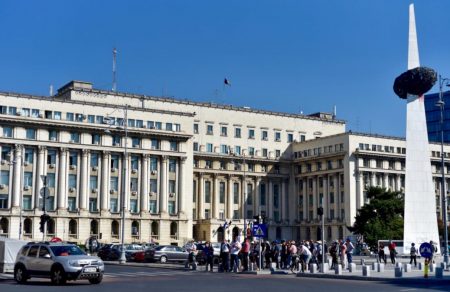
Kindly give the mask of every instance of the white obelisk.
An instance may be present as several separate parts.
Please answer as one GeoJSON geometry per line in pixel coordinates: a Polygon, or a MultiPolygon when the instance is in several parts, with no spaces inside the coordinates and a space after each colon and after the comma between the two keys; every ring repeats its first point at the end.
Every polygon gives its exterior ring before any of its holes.
{"type": "MultiPolygon", "coordinates": [[[[429,242],[433,240],[439,248],[439,238],[437,222],[436,205],[436,196],[432,176],[427,128],[423,97],[409,95],[407,101],[406,153],[405,196],[404,219],[404,253],[409,254],[411,243],[415,243],[417,249],[424,242],[429,242]]],[[[414,5],[410,3],[409,10],[409,35],[408,58],[408,70],[415,68],[420,66],[415,20],[414,5]]]]}

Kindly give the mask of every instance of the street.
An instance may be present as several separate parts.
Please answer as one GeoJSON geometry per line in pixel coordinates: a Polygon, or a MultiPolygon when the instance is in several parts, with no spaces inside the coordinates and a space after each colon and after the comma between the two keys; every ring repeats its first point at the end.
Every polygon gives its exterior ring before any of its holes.
{"type": "Polygon", "coordinates": [[[259,292],[270,291],[343,291],[347,292],[352,291],[429,291],[450,291],[449,283],[438,283],[430,282],[431,285],[427,287],[423,284],[411,283],[380,282],[305,278],[299,278],[292,275],[254,275],[214,273],[208,273],[201,271],[189,271],[139,267],[107,266],[103,282],[99,285],[91,285],[86,281],[69,282],[65,287],[52,286],[48,279],[32,279],[25,285],[18,285],[12,280],[0,281],[0,291],[62,291],[76,291],[81,288],[85,291],[139,291],[151,289],[155,291],[212,291],[216,292],[229,291],[236,292],[254,290],[259,292]]]}

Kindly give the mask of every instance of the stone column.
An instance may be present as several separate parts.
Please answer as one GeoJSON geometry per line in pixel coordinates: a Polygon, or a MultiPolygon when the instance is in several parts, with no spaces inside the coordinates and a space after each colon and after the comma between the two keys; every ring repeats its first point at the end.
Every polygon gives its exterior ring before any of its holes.
{"type": "Polygon", "coordinates": [[[213,180],[212,199],[212,211],[211,218],[215,219],[219,219],[219,201],[220,193],[219,195],[220,189],[220,183],[218,179],[218,175],[217,174],[213,174],[213,180]]]}
{"type": "Polygon", "coordinates": [[[204,213],[204,177],[203,173],[199,173],[199,181],[198,204],[198,216],[197,218],[201,220],[205,218],[204,213]]]}
{"type": "Polygon", "coordinates": [[[246,208],[247,204],[246,191],[246,181],[244,180],[244,176],[242,176],[241,181],[241,217],[242,219],[246,219],[246,208]]]}
{"type": "Polygon", "coordinates": [[[318,200],[317,183],[317,178],[316,176],[312,178],[313,184],[312,183],[313,188],[312,193],[313,191],[313,219],[317,219],[318,217],[317,212],[317,208],[319,204],[318,200]]]}
{"type": "Polygon", "coordinates": [[[233,213],[234,207],[233,209],[234,204],[233,199],[233,181],[231,177],[231,175],[230,175],[227,177],[228,183],[227,192],[228,190],[227,202],[227,210],[228,216],[226,216],[230,219],[233,219],[233,213]]]}
{"type": "MultiPolygon", "coordinates": [[[[286,211],[287,210],[287,206],[288,200],[286,192],[286,182],[283,178],[281,182],[280,195],[281,214],[281,216],[280,217],[282,221],[289,219],[287,215],[288,215],[286,211]]],[[[298,203],[297,206],[297,211],[298,209],[298,203]]],[[[298,197],[298,194],[295,196],[298,197]]]]}
{"type": "Polygon", "coordinates": [[[67,148],[61,148],[60,151],[59,163],[59,167],[58,171],[59,171],[58,193],[57,208],[60,210],[66,209],[66,205],[67,189],[66,185],[67,177],[67,152],[68,152],[67,148]]]}
{"type": "Polygon", "coordinates": [[[186,198],[185,197],[185,179],[184,177],[186,173],[186,163],[187,157],[181,157],[180,160],[179,175],[178,179],[179,183],[178,200],[178,204],[179,212],[181,214],[187,214],[186,206],[185,202],[186,198]]]}
{"type": "Polygon", "coordinates": [[[340,209],[341,209],[339,189],[338,186],[338,176],[336,173],[333,177],[334,191],[337,209],[336,210],[336,218],[341,218],[341,213],[340,209]]]}
{"type": "Polygon", "coordinates": [[[400,191],[401,189],[401,176],[402,175],[398,174],[396,176],[396,191],[400,191]]]}
{"type": "Polygon", "coordinates": [[[387,189],[389,189],[388,176],[389,175],[385,173],[384,175],[383,173],[383,187],[387,189]]]}
{"type": "Polygon", "coordinates": [[[376,186],[376,176],[374,172],[370,173],[371,186],[374,187],[372,186],[376,186]]]}
{"type": "Polygon", "coordinates": [[[109,197],[110,191],[109,187],[110,181],[110,166],[109,164],[110,152],[105,151],[103,153],[101,165],[101,169],[102,173],[101,178],[101,211],[104,212],[108,211],[109,207],[109,197]]]}
{"type": "Polygon", "coordinates": [[[146,213],[148,212],[149,200],[149,194],[148,187],[149,183],[148,168],[148,163],[149,155],[145,154],[140,158],[142,159],[141,168],[141,188],[140,197],[141,201],[140,206],[141,213],[146,213]]]}
{"type": "Polygon", "coordinates": [[[260,184],[261,186],[261,179],[260,177],[256,177],[255,190],[255,194],[253,202],[254,202],[254,216],[259,215],[260,215],[260,211],[261,209],[260,205],[261,191],[260,184]]]}
{"type": "Polygon", "coordinates": [[[311,219],[313,218],[309,218],[309,211],[308,213],[309,208],[308,191],[307,193],[308,178],[306,177],[304,177],[302,181],[303,181],[303,214],[304,218],[302,218],[303,220],[306,219],[311,219]]]}
{"type": "Polygon", "coordinates": [[[125,202],[124,203],[123,207],[121,204],[121,208],[125,207],[125,211],[129,211],[130,201],[129,203],[130,197],[130,165],[129,163],[130,159],[130,155],[128,152],[126,156],[124,153],[122,163],[123,163],[121,171],[121,176],[124,176],[124,186],[122,180],[122,185],[121,196],[124,195],[124,198],[121,198],[121,202],[125,202]]]}
{"type": "Polygon", "coordinates": [[[82,153],[81,165],[80,176],[81,174],[80,190],[79,194],[80,194],[79,206],[80,210],[84,210],[88,209],[88,194],[90,193],[88,180],[89,168],[88,160],[89,154],[89,150],[83,148],[82,153]]]}
{"type": "Polygon", "coordinates": [[[273,188],[273,182],[270,178],[268,179],[267,188],[268,188],[267,193],[267,200],[266,204],[268,205],[267,212],[268,212],[267,217],[271,219],[275,219],[273,218],[274,210],[274,200],[273,195],[274,197],[273,188]]]}
{"type": "Polygon", "coordinates": [[[160,192],[160,212],[165,214],[166,212],[167,214],[167,204],[168,206],[167,198],[168,200],[167,191],[167,183],[168,185],[167,176],[167,161],[168,157],[166,156],[162,156],[161,163],[161,171],[160,192]]]}
{"type": "Polygon", "coordinates": [[[15,145],[14,154],[14,165],[13,190],[12,207],[15,208],[15,207],[19,208],[21,205],[20,201],[21,199],[22,188],[21,183],[22,172],[23,158],[23,149],[24,149],[23,145],[17,144],[15,145]]]}
{"type": "MultiPolygon", "coordinates": [[[[38,146],[38,151],[37,172],[36,186],[35,193],[35,210],[39,210],[40,202],[41,190],[43,187],[43,182],[40,175],[44,175],[45,163],[45,157],[46,147],[44,146],[38,146]]],[[[44,202],[43,198],[41,202],[44,202]]]]}

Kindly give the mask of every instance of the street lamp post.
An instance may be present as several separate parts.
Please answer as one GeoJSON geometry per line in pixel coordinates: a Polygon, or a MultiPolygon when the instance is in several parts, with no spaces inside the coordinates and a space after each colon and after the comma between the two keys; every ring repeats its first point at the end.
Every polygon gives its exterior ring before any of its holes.
{"type": "MultiPolygon", "coordinates": [[[[119,263],[122,264],[126,263],[126,255],[124,246],[125,228],[125,214],[126,210],[125,203],[126,190],[127,188],[126,177],[128,169],[128,121],[127,117],[128,111],[128,104],[126,104],[124,108],[123,128],[125,140],[124,147],[124,155],[122,177],[121,203],[121,252],[119,260],[119,263]]],[[[106,123],[111,126],[113,125],[112,121],[114,120],[109,119],[105,119],[106,123]]],[[[109,128],[104,132],[110,133],[109,128]]]]}
{"type": "Polygon", "coordinates": [[[121,218],[122,222],[121,231],[121,255],[119,261],[120,264],[124,264],[126,262],[126,258],[124,246],[125,226],[125,212],[126,210],[125,205],[126,187],[127,189],[126,182],[126,176],[128,168],[128,124],[127,117],[128,105],[126,105],[124,112],[124,131],[125,137],[124,160],[123,164],[122,183],[122,194],[121,203],[122,211],[121,218]]]}
{"type": "Polygon", "coordinates": [[[444,83],[447,87],[450,82],[450,78],[443,78],[439,74],[439,100],[436,104],[440,109],[440,121],[441,143],[441,188],[442,210],[442,218],[444,226],[444,261],[448,266],[449,262],[448,247],[447,214],[447,201],[445,187],[445,175],[444,168],[445,164],[444,159],[444,111],[445,103],[443,97],[443,89],[444,83]]]}

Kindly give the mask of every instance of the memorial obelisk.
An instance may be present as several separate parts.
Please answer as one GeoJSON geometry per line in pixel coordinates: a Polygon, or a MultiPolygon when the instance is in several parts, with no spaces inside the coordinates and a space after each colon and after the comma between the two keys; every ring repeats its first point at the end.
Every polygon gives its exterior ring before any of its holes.
{"type": "MultiPolygon", "coordinates": [[[[407,114],[406,137],[406,154],[405,195],[404,220],[404,253],[409,254],[411,243],[415,243],[417,248],[422,243],[432,241],[436,243],[439,249],[439,238],[437,222],[436,205],[436,196],[432,176],[425,110],[424,107],[424,94],[429,88],[425,92],[421,92],[419,96],[407,91],[407,114]]],[[[408,57],[408,71],[412,71],[420,69],[418,45],[415,20],[414,5],[410,3],[409,10],[409,34],[408,57]]]]}

